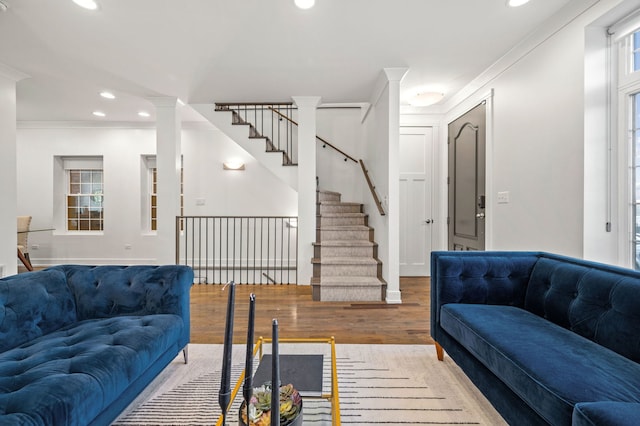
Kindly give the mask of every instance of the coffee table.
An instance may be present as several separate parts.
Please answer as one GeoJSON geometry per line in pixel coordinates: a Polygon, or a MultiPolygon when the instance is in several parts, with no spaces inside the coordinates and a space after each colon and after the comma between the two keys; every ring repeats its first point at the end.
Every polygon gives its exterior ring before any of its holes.
{"type": "MultiPolygon", "coordinates": [[[[319,375],[322,379],[322,355],[286,355],[280,354],[282,364],[281,377],[285,385],[286,374],[294,374],[299,368],[298,362],[308,360],[311,378],[307,383],[311,383],[308,389],[299,390],[304,399],[323,399],[331,402],[332,426],[341,426],[340,413],[339,394],[336,362],[335,339],[333,336],[329,338],[302,338],[298,339],[292,338],[278,338],[279,344],[293,343],[298,344],[310,343],[314,344],[325,343],[330,345],[331,361],[331,383],[330,392],[326,393],[322,392],[322,387],[318,390],[314,381],[313,377],[319,375]],[[318,365],[318,357],[319,357],[320,362],[318,365]],[[304,359],[302,357],[311,357],[304,359]],[[286,370],[289,365],[289,371],[286,370]]],[[[254,347],[253,355],[258,357],[259,363],[265,357],[263,345],[272,343],[272,339],[260,337],[254,347]]],[[[231,394],[230,410],[231,404],[235,399],[243,384],[246,371],[242,372],[231,394]]],[[[223,421],[222,416],[217,421],[216,426],[221,426],[223,421]]],[[[260,385],[263,383],[255,383],[254,385],[260,385]]],[[[256,376],[261,372],[256,371],[256,376]]],[[[267,365],[270,365],[270,358],[267,365]]],[[[306,388],[307,384],[302,385],[306,388]]]]}

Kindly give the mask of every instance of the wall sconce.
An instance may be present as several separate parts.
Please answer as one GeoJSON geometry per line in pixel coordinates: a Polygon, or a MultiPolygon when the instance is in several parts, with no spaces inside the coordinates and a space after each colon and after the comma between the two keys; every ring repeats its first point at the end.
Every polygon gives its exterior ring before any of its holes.
{"type": "Polygon", "coordinates": [[[245,170],[245,164],[241,162],[237,161],[231,161],[227,162],[223,162],[223,170],[245,170]]]}

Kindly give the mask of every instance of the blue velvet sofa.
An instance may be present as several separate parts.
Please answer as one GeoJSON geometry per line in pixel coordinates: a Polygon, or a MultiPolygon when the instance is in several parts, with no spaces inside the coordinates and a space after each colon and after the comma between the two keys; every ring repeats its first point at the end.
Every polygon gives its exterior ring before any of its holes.
{"type": "Polygon", "coordinates": [[[640,425],[640,273],[630,270],[582,260],[538,252],[433,252],[431,260],[431,335],[437,343],[438,358],[442,359],[444,350],[475,384],[508,423],[516,425],[640,425]]]}
{"type": "Polygon", "coordinates": [[[184,266],[88,266],[66,265],[0,279],[0,425],[105,425],[111,422],[189,342],[190,328],[189,291],[193,281],[193,270],[184,266]]]}

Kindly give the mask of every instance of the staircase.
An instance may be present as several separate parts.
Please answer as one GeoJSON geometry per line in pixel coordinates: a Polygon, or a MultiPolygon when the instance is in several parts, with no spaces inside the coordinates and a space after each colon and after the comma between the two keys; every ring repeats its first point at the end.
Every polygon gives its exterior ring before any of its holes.
{"type": "MultiPolygon", "coordinates": [[[[295,153],[290,149],[286,149],[287,142],[276,141],[272,134],[271,114],[265,118],[259,117],[259,123],[254,123],[252,115],[246,116],[231,108],[225,106],[213,108],[210,104],[192,104],[193,108],[246,151],[277,177],[297,191],[297,167],[291,167],[296,165],[295,153]],[[269,123],[266,130],[265,123],[269,123]]],[[[284,125],[277,124],[276,130],[284,125]]],[[[281,122],[276,119],[276,124],[281,122]]],[[[260,111],[265,109],[261,107],[260,111]]]]}
{"type": "Polygon", "coordinates": [[[326,191],[317,191],[317,234],[314,249],[312,287],[313,300],[324,301],[379,301],[384,300],[386,284],[381,277],[382,264],[377,258],[377,245],[373,240],[373,229],[368,226],[367,215],[363,213],[363,204],[342,202],[340,193],[326,191]]]}

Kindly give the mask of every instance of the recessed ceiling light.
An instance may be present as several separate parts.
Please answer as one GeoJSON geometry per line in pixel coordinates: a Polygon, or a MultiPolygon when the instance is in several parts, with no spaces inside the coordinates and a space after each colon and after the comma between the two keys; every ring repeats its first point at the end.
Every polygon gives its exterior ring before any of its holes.
{"type": "Polygon", "coordinates": [[[113,93],[106,91],[104,91],[100,93],[100,96],[107,99],[115,99],[115,95],[113,93]]]}
{"type": "Polygon", "coordinates": [[[511,7],[516,7],[521,6],[529,2],[529,0],[507,0],[507,5],[511,7]]]}
{"type": "Polygon", "coordinates": [[[138,114],[140,117],[146,117],[144,118],[150,117],[150,114],[148,112],[144,111],[139,111],[138,114]]]}
{"type": "Polygon", "coordinates": [[[444,96],[444,93],[438,92],[422,92],[412,96],[409,100],[409,104],[412,106],[429,106],[434,104],[442,100],[444,96]]]}
{"type": "Polygon", "coordinates": [[[97,2],[94,0],[73,0],[73,2],[79,6],[89,10],[95,10],[99,7],[98,6],[97,2]]]}
{"type": "Polygon", "coordinates": [[[92,114],[95,116],[100,117],[104,117],[107,115],[104,112],[100,111],[95,111],[92,114]]]}
{"type": "Polygon", "coordinates": [[[303,9],[309,9],[314,6],[315,2],[315,0],[294,0],[295,3],[298,8],[303,9]]]}

